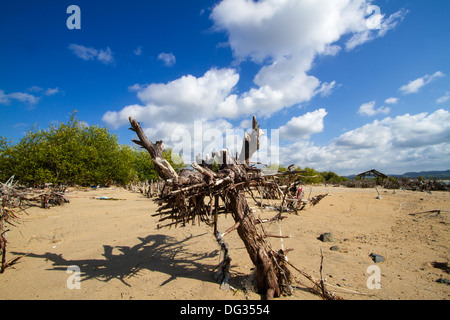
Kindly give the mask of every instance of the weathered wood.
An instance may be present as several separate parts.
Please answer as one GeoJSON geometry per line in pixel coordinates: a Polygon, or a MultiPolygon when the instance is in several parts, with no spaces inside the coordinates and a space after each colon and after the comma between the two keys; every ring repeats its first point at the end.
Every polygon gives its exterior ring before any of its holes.
{"type": "MultiPolygon", "coordinates": [[[[159,140],[155,145],[148,140],[139,124],[130,116],[130,124],[139,137],[137,144],[148,150],[154,161],[159,176],[167,181],[171,181],[169,191],[155,200],[162,206],[158,212],[161,216],[160,222],[170,218],[172,222],[162,226],[158,224],[158,227],[185,225],[189,223],[203,222],[214,227],[214,233],[225,254],[216,274],[222,283],[227,282],[229,277],[229,268],[231,259],[228,255],[228,249],[224,250],[223,236],[236,229],[238,234],[242,240],[251,259],[257,270],[257,288],[264,298],[269,299],[280,296],[284,289],[279,284],[286,282],[285,271],[279,268],[274,252],[266,240],[267,234],[263,231],[261,221],[255,218],[247,203],[244,190],[252,185],[264,184],[265,180],[262,176],[260,170],[249,166],[250,157],[259,149],[261,133],[256,117],[253,117],[251,134],[245,133],[242,152],[237,162],[229,157],[226,151],[222,151],[219,155],[223,160],[218,172],[212,171],[209,164],[205,161],[197,161],[191,165],[194,170],[186,170],[176,173],[168,162],[164,163],[161,159],[163,143],[159,140]],[[230,212],[236,223],[221,236],[217,230],[217,215],[221,212],[230,212]],[[223,203],[219,207],[219,196],[223,203]]],[[[279,214],[277,219],[282,218],[279,214]]]]}
{"type": "Polygon", "coordinates": [[[178,175],[167,160],[164,159],[163,156],[164,145],[162,141],[158,141],[154,144],[147,138],[142,129],[140,124],[134,118],[130,116],[129,121],[131,125],[131,130],[135,132],[138,136],[140,140],[133,140],[133,142],[139,145],[147,150],[150,154],[155,165],[155,169],[160,177],[166,180],[169,179],[178,179],[178,175]]]}
{"type": "Polygon", "coordinates": [[[244,163],[248,165],[252,156],[255,152],[259,150],[260,146],[260,138],[263,134],[257,121],[255,116],[253,116],[252,121],[252,131],[250,135],[247,131],[244,134],[244,139],[240,155],[238,159],[238,163],[244,163]]]}
{"type": "Polygon", "coordinates": [[[19,220],[19,214],[22,213],[28,214],[25,209],[27,206],[38,205],[43,208],[50,208],[51,205],[61,205],[69,200],[64,196],[65,186],[55,187],[50,189],[46,188],[45,190],[39,189],[27,188],[18,184],[17,182],[14,182],[14,175],[5,183],[0,183],[0,269],[0,273],[3,273],[6,268],[15,264],[21,257],[15,258],[8,262],[6,261],[7,243],[6,234],[9,230],[9,226],[16,227],[19,220]]]}

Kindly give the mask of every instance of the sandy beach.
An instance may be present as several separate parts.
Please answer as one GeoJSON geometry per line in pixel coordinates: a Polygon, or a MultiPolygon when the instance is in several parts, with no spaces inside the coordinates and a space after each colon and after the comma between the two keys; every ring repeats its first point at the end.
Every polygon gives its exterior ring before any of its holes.
{"type": "MultiPolygon", "coordinates": [[[[232,263],[230,284],[237,290],[223,291],[213,278],[213,270],[219,261],[219,248],[213,236],[211,228],[205,225],[190,225],[183,228],[156,229],[158,217],[151,217],[158,207],[154,202],[138,193],[112,187],[93,189],[69,189],[67,196],[71,203],[48,209],[30,208],[27,215],[22,215],[22,223],[7,233],[8,246],[7,261],[24,254],[19,263],[0,274],[0,299],[102,299],[222,300],[259,300],[261,296],[254,292],[254,269],[243,244],[235,231],[224,237],[229,246],[232,263]],[[75,275],[71,270],[80,270],[79,288],[73,286],[75,275]],[[112,197],[120,200],[100,200],[95,197],[112,197]]],[[[281,233],[292,237],[283,240],[270,238],[273,249],[292,248],[287,257],[293,265],[316,278],[320,278],[321,249],[323,253],[323,276],[329,289],[344,299],[383,300],[446,300],[450,298],[450,286],[437,280],[450,278],[445,266],[450,260],[450,239],[449,226],[450,192],[418,192],[380,189],[381,200],[374,189],[356,189],[326,186],[305,187],[306,195],[330,194],[314,207],[307,206],[299,215],[291,214],[281,222],[281,233]],[[334,242],[324,242],[317,238],[324,233],[332,233],[334,242]],[[378,270],[380,288],[374,288],[372,280],[376,275],[373,270],[378,270]],[[371,253],[382,256],[385,260],[376,264],[370,257],[371,253]]],[[[308,291],[309,281],[296,271],[291,269],[298,284],[292,295],[278,298],[282,300],[317,300],[321,298],[308,291]]],[[[229,214],[219,218],[219,229],[222,233],[234,223],[229,214]]],[[[255,214],[265,218],[274,217],[275,211],[258,208],[249,200],[255,214]]],[[[280,230],[278,223],[264,225],[268,233],[279,234],[280,230]]]]}

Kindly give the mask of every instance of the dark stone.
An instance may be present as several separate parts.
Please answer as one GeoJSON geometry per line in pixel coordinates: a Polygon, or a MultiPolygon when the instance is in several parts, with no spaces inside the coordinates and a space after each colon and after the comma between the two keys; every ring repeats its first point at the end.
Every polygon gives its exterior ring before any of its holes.
{"type": "Polygon", "coordinates": [[[339,249],[339,247],[337,246],[334,246],[330,247],[330,250],[333,251],[338,251],[339,249]]]}
{"type": "Polygon", "coordinates": [[[324,233],[320,235],[318,239],[322,241],[323,242],[334,242],[336,241],[333,234],[331,233],[324,233]]]}
{"type": "Polygon", "coordinates": [[[383,261],[385,261],[383,256],[376,254],[372,253],[369,255],[375,263],[385,262],[383,261]]]}

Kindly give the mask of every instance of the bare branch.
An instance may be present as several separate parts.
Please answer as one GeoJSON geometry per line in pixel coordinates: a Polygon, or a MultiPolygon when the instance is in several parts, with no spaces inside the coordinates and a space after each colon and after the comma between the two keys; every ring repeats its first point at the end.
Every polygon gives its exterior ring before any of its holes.
{"type": "Polygon", "coordinates": [[[166,180],[169,179],[178,180],[178,175],[172,167],[168,161],[163,158],[163,150],[164,146],[162,141],[158,141],[154,144],[147,138],[143,131],[140,124],[134,118],[130,116],[129,120],[133,130],[137,135],[140,141],[134,140],[132,141],[141,146],[147,150],[150,154],[152,158],[155,165],[155,169],[160,177],[166,180]]]}

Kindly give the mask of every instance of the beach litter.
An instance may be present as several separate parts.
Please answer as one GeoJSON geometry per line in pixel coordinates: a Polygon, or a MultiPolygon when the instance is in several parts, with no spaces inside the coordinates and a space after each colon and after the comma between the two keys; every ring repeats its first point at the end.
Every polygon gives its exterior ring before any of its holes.
{"type": "Polygon", "coordinates": [[[116,201],[121,200],[125,200],[127,199],[122,199],[109,197],[105,196],[102,196],[98,197],[93,197],[93,199],[100,200],[109,200],[116,201]]]}

